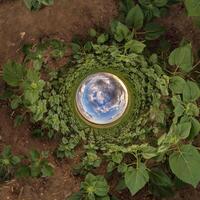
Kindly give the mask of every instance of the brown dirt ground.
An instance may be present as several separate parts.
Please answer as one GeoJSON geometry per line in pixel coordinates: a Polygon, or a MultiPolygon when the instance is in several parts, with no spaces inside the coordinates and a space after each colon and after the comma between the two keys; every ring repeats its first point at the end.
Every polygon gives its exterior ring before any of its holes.
{"type": "MultiPolygon", "coordinates": [[[[72,39],[74,35],[78,35],[82,37],[86,36],[90,27],[99,27],[106,28],[113,17],[117,15],[117,5],[115,0],[63,0],[56,1],[52,7],[45,8],[37,12],[31,12],[26,9],[21,1],[17,0],[13,1],[0,1],[0,67],[9,59],[20,59],[20,49],[23,44],[28,43],[34,43],[44,37],[57,37],[68,42],[72,39]]],[[[52,155],[49,160],[55,165],[55,175],[49,178],[18,180],[12,180],[0,186],[0,200],[63,200],[71,195],[71,193],[78,190],[80,182],[79,178],[73,176],[71,170],[72,161],[68,160],[58,162],[52,155]]],[[[18,128],[14,128],[13,123],[13,114],[5,103],[0,103],[0,150],[5,145],[9,144],[12,145],[13,151],[18,154],[23,154],[32,149],[44,150],[48,150],[52,153],[57,145],[57,141],[50,141],[33,139],[30,135],[31,131],[31,125],[27,122],[18,128]]],[[[190,40],[193,44],[196,51],[200,46],[200,31],[194,27],[190,19],[186,17],[181,6],[176,6],[171,9],[169,16],[159,22],[166,26],[167,30],[167,36],[175,45],[179,43],[180,39],[184,37],[190,40]]],[[[188,187],[178,192],[172,200],[200,200],[200,188],[196,189],[188,187]]],[[[154,198],[144,189],[132,198],[124,193],[117,196],[122,200],[153,200],[154,198]]],[[[3,87],[3,83],[0,79],[0,91],[3,87]]]]}

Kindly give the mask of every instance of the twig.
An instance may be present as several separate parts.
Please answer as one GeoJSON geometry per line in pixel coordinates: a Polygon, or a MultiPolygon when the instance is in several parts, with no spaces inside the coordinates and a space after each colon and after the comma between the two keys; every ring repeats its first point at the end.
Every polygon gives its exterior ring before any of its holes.
{"type": "Polygon", "coordinates": [[[192,69],[196,68],[199,64],[200,66],[200,59],[193,67],[192,69]]]}
{"type": "Polygon", "coordinates": [[[20,200],[24,190],[24,188],[23,186],[20,190],[19,197],[18,195],[18,200],[20,200]]]}

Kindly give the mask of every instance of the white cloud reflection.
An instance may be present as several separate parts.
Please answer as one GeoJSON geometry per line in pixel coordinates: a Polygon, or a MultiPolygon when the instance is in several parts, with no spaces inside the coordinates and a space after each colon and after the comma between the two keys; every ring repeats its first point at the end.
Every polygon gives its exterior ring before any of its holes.
{"type": "Polygon", "coordinates": [[[128,93],[125,85],[119,78],[112,74],[108,73],[96,73],[88,77],[83,81],[78,89],[76,96],[76,100],[78,109],[82,116],[92,123],[101,124],[107,124],[112,122],[116,120],[121,117],[125,110],[127,106],[128,100],[128,93]]]}

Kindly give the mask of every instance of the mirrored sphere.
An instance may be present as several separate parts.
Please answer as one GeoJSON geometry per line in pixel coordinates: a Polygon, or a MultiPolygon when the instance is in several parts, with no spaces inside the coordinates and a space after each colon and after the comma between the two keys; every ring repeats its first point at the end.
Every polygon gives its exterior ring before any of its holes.
{"type": "Polygon", "coordinates": [[[78,89],[76,95],[76,102],[77,108],[81,115],[88,121],[97,124],[107,124],[111,123],[115,121],[121,117],[125,111],[128,103],[128,94],[127,89],[124,83],[116,76],[110,73],[99,72],[101,73],[96,73],[89,76],[84,80],[83,80],[78,89]]]}

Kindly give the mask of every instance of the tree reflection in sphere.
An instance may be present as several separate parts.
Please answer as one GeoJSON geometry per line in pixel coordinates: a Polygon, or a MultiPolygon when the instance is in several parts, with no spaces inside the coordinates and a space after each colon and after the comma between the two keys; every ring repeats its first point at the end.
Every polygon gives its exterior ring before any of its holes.
{"type": "Polygon", "coordinates": [[[83,80],[78,89],[76,95],[76,103],[78,110],[83,117],[90,122],[97,124],[107,124],[111,123],[115,121],[121,117],[125,111],[128,103],[128,94],[127,89],[124,83],[116,76],[110,73],[100,72],[89,76],[84,80],[83,80]]]}

